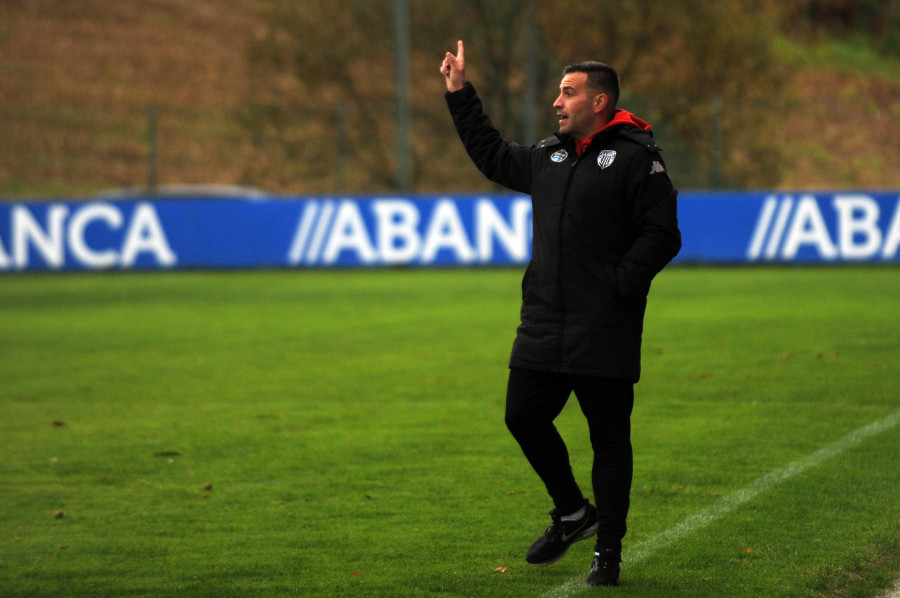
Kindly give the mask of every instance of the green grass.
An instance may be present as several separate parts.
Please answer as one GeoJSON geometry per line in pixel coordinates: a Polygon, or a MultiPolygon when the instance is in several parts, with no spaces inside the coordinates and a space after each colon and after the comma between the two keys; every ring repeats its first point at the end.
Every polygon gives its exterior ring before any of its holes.
{"type": "MultiPolygon", "coordinates": [[[[588,574],[591,542],[581,543],[553,567],[531,568],[522,553],[548,524],[549,501],[503,424],[506,361],[517,321],[519,270],[335,271],[4,275],[0,287],[0,596],[312,596],[321,597],[542,596],[588,574]]],[[[900,570],[900,429],[895,426],[791,478],[629,567],[629,548],[653,546],[656,536],[758,479],[899,410],[900,270],[887,267],[829,268],[671,268],[654,283],[645,332],[644,367],[633,419],[636,468],[621,588],[596,594],[626,596],[875,596],[900,570]]],[[[574,401],[559,419],[579,479],[587,485],[590,460],[586,427],[574,401]]]]}

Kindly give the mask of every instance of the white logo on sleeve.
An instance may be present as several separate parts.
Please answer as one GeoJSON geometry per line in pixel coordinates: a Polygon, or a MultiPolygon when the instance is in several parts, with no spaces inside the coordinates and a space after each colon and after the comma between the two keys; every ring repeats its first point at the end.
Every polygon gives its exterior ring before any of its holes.
{"type": "Polygon", "coordinates": [[[602,169],[606,168],[612,164],[616,157],[616,150],[602,150],[599,154],[597,160],[598,165],[602,169]]]}
{"type": "Polygon", "coordinates": [[[555,153],[551,155],[551,159],[553,162],[560,163],[566,159],[568,155],[565,150],[560,150],[555,152],[555,153]]]}
{"type": "Polygon", "coordinates": [[[664,173],[665,169],[661,162],[655,161],[651,164],[650,174],[664,173]]]}

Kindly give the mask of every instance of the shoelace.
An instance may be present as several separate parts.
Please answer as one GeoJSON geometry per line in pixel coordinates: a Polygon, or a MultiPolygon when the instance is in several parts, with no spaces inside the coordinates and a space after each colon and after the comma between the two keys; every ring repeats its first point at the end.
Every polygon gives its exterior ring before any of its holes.
{"type": "Polygon", "coordinates": [[[564,531],[564,525],[562,521],[554,518],[553,522],[551,524],[547,529],[545,533],[547,536],[555,538],[563,535],[564,531]]]}
{"type": "Polygon", "coordinates": [[[595,553],[592,563],[591,571],[600,571],[615,568],[621,560],[621,558],[611,551],[604,551],[606,554],[595,553]]]}
{"type": "Polygon", "coordinates": [[[601,556],[595,556],[592,563],[591,572],[597,572],[602,571],[613,568],[615,564],[614,562],[605,560],[601,560],[601,556]]]}

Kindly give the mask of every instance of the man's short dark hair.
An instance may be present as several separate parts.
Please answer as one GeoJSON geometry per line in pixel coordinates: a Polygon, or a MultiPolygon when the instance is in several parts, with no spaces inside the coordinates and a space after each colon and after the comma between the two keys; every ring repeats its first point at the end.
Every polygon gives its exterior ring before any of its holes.
{"type": "Polygon", "coordinates": [[[611,106],[615,107],[618,101],[620,86],[618,74],[614,68],[604,63],[593,61],[584,61],[566,66],[564,70],[564,74],[568,74],[574,72],[583,72],[587,74],[588,84],[592,88],[605,93],[609,96],[611,106]]]}

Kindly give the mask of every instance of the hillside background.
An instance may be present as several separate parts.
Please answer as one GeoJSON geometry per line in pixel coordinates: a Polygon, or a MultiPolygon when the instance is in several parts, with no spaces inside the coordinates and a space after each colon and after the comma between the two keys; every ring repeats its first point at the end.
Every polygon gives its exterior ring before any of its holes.
{"type": "MultiPolygon", "coordinates": [[[[113,188],[190,184],[239,185],[285,194],[384,193],[398,191],[394,2],[347,0],[341,3],[271,0],[1,0],[0,13],[0,198],[84,196],[113,188]]],[[[718,0],[680,0],[609,3],[466,0],[451,2],[409,0],[411,152],[409,192],[476,191],[496,189],[474,169],[458,142],[444,103],[439,63],[460,37],[466,41],[468,74],[506,138],[528,144],[554,132],[554,100],[562,65],[593,58],[616,65],[623,79],[623,106],[651,122],[679,188],[900,189],[900,0],[718,0]]]]}

